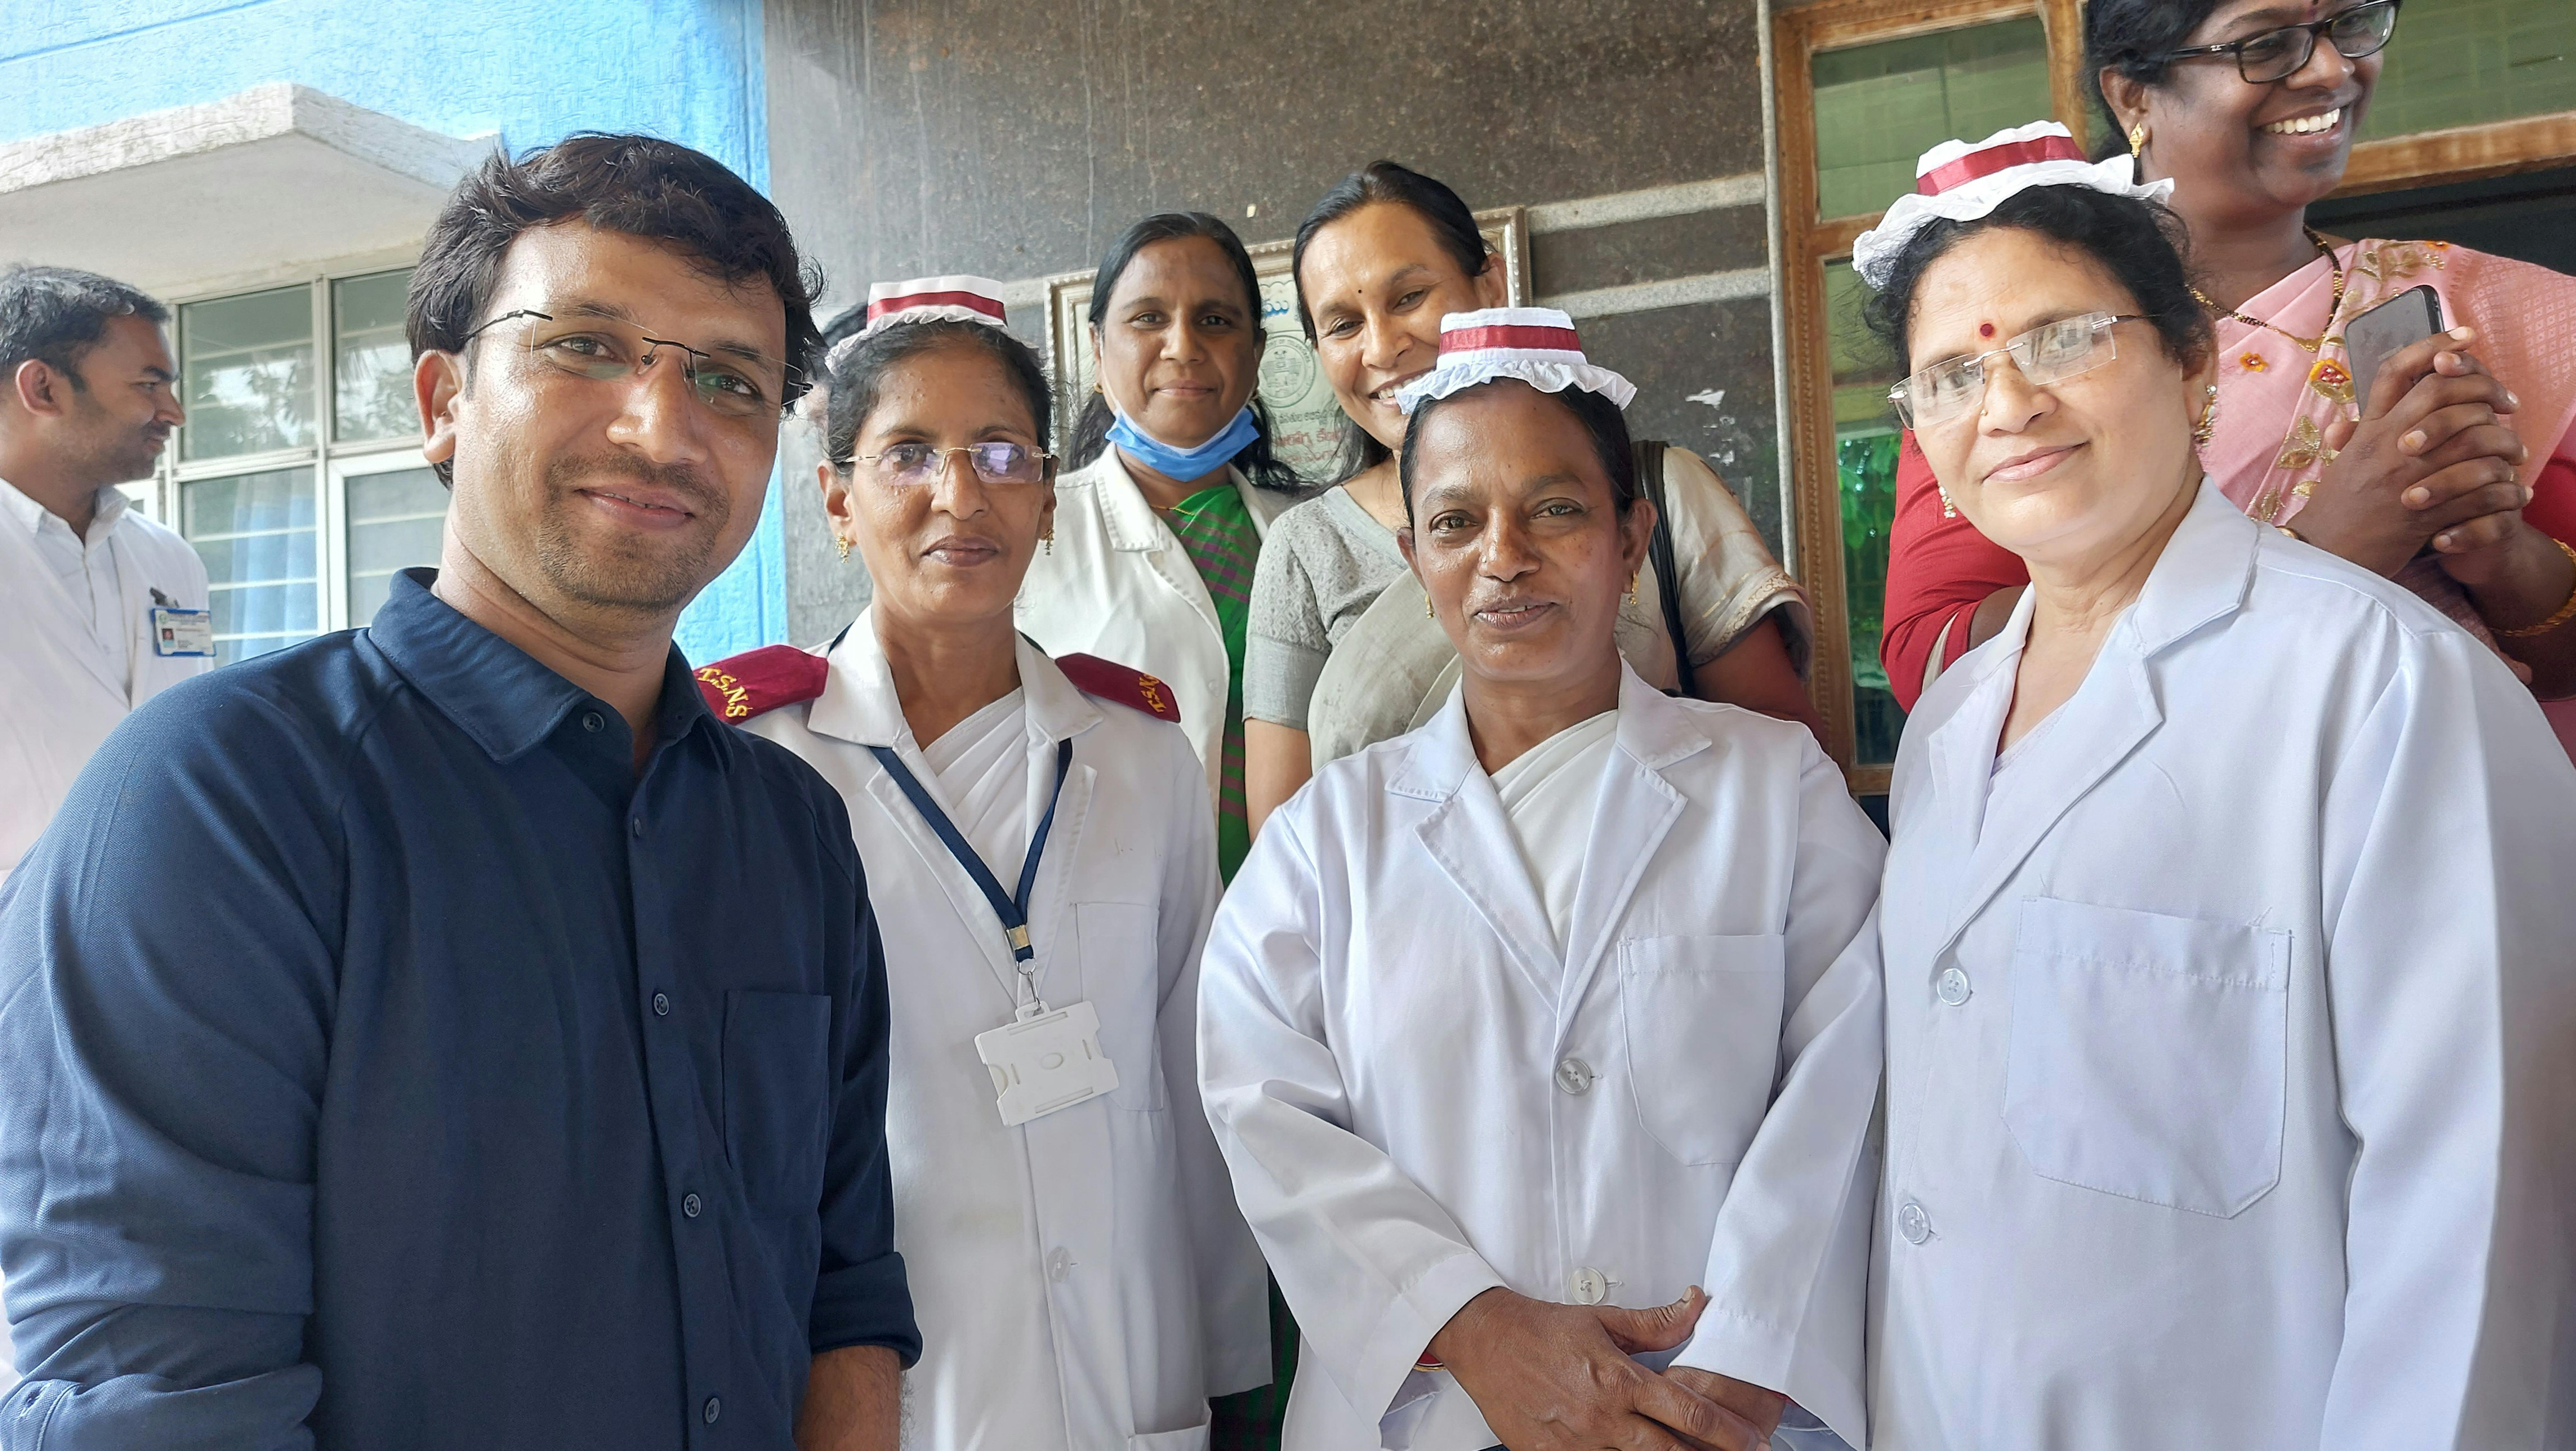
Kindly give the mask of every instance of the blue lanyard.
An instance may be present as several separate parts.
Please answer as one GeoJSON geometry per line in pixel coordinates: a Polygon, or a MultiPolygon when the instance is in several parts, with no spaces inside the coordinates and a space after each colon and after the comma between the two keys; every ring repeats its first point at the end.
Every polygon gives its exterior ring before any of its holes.
{"type": "Polygon", "coordinates": [[[1004,926],[1015,960],[1025,975],[1034,956],[1026,915],[1030,893],[1074,753],[1070,737],[1058,742],[1055,783],[1046,812],[1033,833],[1019,877],[1017,897],[1009,896],[971,845],[890,747],[868,747],[956,860],[980,888],[1004,926]]]}

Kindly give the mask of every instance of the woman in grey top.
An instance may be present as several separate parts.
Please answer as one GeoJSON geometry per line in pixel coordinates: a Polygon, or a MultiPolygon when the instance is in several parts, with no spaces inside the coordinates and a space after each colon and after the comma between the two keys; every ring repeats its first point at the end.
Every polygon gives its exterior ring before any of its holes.
{"type": "MultiPolygon", "coordinates": [[[[1301,224],[1293,252],[1301,321],[1350,424],[1341,485],[1275,519],[1255,574],[1244,673],[1247,808],[1253,830],[1324,762],[1412,728],[1445,698],[1458,673],[1454,648],[1422,611],[1423,597],[1396,548],[1404,519],[1394,456],[1406,428],[1395,391],[1434,366],[1442,315],[1503,305],[1505,276],[1463,201],[1444,183],[1382,160],[1338,182],[1301,224]]],[[[1807,600],[1712,470],[1684,449],[1666,450],[1664,479],[1692,677],[1699,694],[1816,726],[1802,680],[1812,626],[1807,600]]],[[[1646,681],[1670,689],[1681,680],[1650,566],[1636,595],[1623,604],[1615,638],[1646,681]]]]}

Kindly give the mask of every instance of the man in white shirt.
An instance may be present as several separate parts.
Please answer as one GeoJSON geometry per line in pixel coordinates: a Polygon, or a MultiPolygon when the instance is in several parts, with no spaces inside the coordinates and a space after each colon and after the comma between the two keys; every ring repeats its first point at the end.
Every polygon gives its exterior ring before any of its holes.
{"type": "Polygon", "coordinates": [[[141,291],[98,275],[61,268],[19,266],[0,271],[0,621],[0,842],[0,881],[4,881],[49,821],[80,768],[117,722],[156,692],[212,665],[207,573],[192,548],[176,534],[134,513],[118,484],[147,476],[183,413],[175,391],[175,366],[163,332],[168,309],[141,291]]]}

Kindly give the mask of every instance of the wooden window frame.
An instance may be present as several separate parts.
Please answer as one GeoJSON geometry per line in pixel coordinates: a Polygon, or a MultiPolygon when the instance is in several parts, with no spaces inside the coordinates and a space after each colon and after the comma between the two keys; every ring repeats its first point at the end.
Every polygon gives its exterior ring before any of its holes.
{"type": "MultiPolygon", "coordinates": [[[[1849,259],[1855,238],[1876,224],[1882,213],[1820,218],[1812,63],[1816,53],[2029,16],[2040,18],[2047,41],[2052,114],[2085,145],[2092,117],[2083,83],[2081,0],[1825,0],[1774,13],[1774,70],[1786,384],[1790,403],[1794,570],[1813,598],[1817,630],[1809,691],[1825,727],[1825,744],[1857,796],[1887,792],[1892,765],[1856,762],[1856,715],[1831,371],[1824,278],[1827,263],[1849,259]]],[[[2471,180],[2566,164],[2576,157],[2576,110],[2370,141],[2355,146],[2338,197],[2471,180]]]]}

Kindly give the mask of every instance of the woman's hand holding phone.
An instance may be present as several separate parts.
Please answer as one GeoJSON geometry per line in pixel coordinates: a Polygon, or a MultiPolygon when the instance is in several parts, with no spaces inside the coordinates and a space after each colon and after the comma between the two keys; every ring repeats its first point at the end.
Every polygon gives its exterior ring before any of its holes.
{"type": "Polygon", "coordinates": [[[2393,576],[2430,541],[2448,560],[2502,544],[2517,532],[2529,492],[2517,479],[2525,445],[2499,420],[2518,406],[2512,394],[2467,351],[2475,332],[2463,326],[2412,343],[2388,357],[2377,371],[2354,419],[2339,419],[2325,430],[2325,443],[2337,452],[2291,525],[2306,540],[2385,576],[2393,576]]]}

